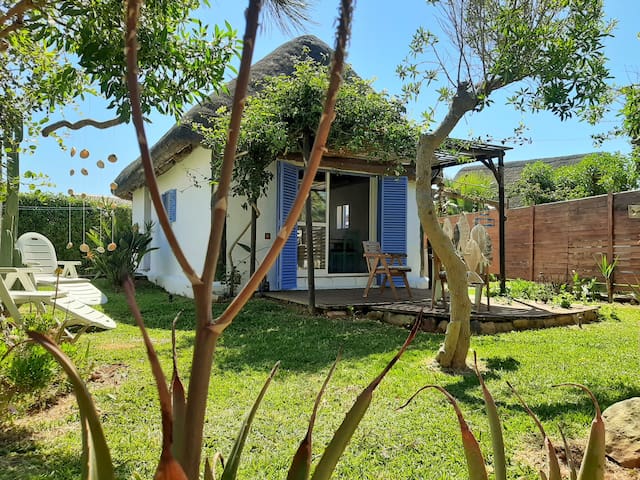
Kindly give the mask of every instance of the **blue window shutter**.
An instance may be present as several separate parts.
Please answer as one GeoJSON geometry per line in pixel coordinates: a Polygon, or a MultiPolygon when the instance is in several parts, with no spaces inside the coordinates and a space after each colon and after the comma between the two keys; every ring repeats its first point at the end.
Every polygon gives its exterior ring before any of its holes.
{"type": "MultiPolygon", "coordinates": [[[[290,164],[283,162],[278,162],[278,194],[277,198],[278,216],[278,232],[283,225],[293,205],[298,189],[298,168],[290,164]]],[[[297,228],[294,228],[285,244],[276,264],[277,278],[276,290],[289,290],[297,288],[297,228]]]]}
{"type": "MultiPolygon", "coordinates": [[[[384,252],[397,253],[407,253],[407,191],[408,181],[407,177],[382,177],[380,184],[380,223],[379,221],[381,250],[384,252]]],[[[395,285],[400,286],[405,285],[400,277],[395,277],[393,281],[395,285]]],[[[406,260],[402,263],[406,264],[406,260]]]]}
{"type": "Polygon", "coordinates": [[[172,189],[165,192],[161,195],[161,199],[164,207],[167,212],[168,217],[170,222],[175,222],[177,217],[176,212],[177,198],[177,194],[176,189],[172,189]]]}

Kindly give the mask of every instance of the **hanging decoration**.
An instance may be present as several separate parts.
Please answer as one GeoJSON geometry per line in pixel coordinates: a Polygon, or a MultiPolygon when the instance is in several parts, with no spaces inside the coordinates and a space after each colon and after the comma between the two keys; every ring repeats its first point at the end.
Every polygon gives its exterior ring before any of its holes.
{"type": "Polygon", "coordinates": [[[100,208],[99,213],[99,244],[96,250],[99,254],[101,254],[105,253],[105,248],[101,245],[103,245],[103,216],[105,213],[102,208],[100,208]]]}
{"type": "Polygon", "coordinates": [[[112,205],[112,208],[110,213],[111,217],[111,243],[108,244],[107,249],[109,252],[113,252],[117,247],[116,243],[114,242],[115,228],[115,205],[112,205]]]}
{"type": "Polygon", "coordinates": [[[72,225],[71,222],[71,202],[69,199],[68,206],[68,242],[65,249],[69,249],[73,248],[73,244],[71,234],[72,225]]]}
{"type": "Polygon", "coordinates": [[[88,253],[90,250],[90,248],[86,242],[86,196],[83,192],[82,197],[83,201],[82,210],[82,243],[78,249],[83,253],[88,253]]]}

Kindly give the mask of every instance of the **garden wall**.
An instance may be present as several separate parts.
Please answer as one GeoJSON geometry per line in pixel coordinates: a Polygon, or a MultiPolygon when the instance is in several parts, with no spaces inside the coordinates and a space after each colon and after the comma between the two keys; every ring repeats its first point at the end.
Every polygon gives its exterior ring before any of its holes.
{"type": "MultiPolygon", "coordinates": [[[[505,238],[506,242],[506,278],[519,278],[536,281],[569,282],[575,270],[581,277],[595,277],[601,282],[605,281],[596,265],[603,253],[610,259],[618,257],[618,266],[614,273],[614,281],[621,288],[630,283],[637,284],[640,276],[640,190],[574,200],[506,210],[505,238]]],[[[479,222],[485,225],[493,241],[494,257],[490,272],[499,273],[499,236],[498,213],[495,209],[490,211],[467,214],[470,227],[479,222]]],[[[453,216],[452,223],[457,222],[457,216],[453,216]]]]}

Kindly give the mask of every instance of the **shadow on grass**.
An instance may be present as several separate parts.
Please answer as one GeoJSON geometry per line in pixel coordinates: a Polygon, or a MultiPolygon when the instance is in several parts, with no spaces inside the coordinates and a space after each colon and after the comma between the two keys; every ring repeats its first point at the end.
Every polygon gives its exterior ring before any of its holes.
{"type": "MultiPolygon", "coordinates": [[[[594,406],[589,396],[576,387],[566,386],[558,387],[548,386],[549,391],[559,389],[564,390],[563,400],[554,401],[548,400],[552,395],[543,396],[542,402],[539,395],[535,398],[528,398],[526,394],[519,389],[518,385],[514,385],[542,423],[557,423],[558,419],[568,413],[584,415],[591,418],[595,413],[594,406]],[[570,391],[578,395],[570,395],[570,391]]],[[[484,409],[484,402],[479,382],[474,373],[457,377],[457,381],[442,386],[458,400],[473,408],[484,409]]],[[[621,381],[601,387],[597,385],[590,387],[603,411],[614,403],[630,398],[640,396],[640,387],[627,385],[621,381]]],[[[508,393],[499,397],[492,391],[496,404],[501,415],[509,415],[520,412],[524,412],[524,408],[513,393],[508,393]]],[[[483,374],[485,380],[490,378],[497,379],[502,378],[500,372],[494,370],[483,374]]],[[[513,370],[517,369],[518,362],[514,360],[513,370]]],[[[487,361],[487,366],[492,362],[487,361]]]]}
{"type": "Polygon", "coordinates": [[[40,452],[32,430],[11,424],[1,424],[0,429],[0,480],[12,480],[20,478],[45,478],[68,479],[80,478],[81,474],[80,457],[80,450],[77,455],[58,455],[44,456],[40,452]]]}
{"type": "MultiPolygon", "coordinates": [[[[567,401],[552,403],[548,402],[536,403],[534,411],[541,421],[545,421],[552,420],[559,416],[568,412],[578,412],[593,416],[594,414],[594,408],[591,399],[584,393],[574,401],[567,401]]],[[[626,399],[640,396],[640,388],[627,385],[620,382],[615,384],[591,388],[603,412],[608,407],[613,404],[626,399]]],[[[575,387],[556,387],[567,391],[582,392],[575,387]]],[[[518,402],[507,406],[507,408],[522,408],[518,402]]]]}
{"type": "MultiPolygon", "coordinates": [[[[342,350],[342,359],[355,359],[377,354],[389,354],[389,359],[399,350],[408,335],[408,330],[372,321],[343,319],[334,320],[321,317],[312,317],[301,314],[281,304],[268,300],[255,300],[247,306],[225,333],[221,339],[216,362],[221,369],[232,370],[241,370],[248,367],[267,369],[280,359],[283,368],[295,371],[314,371],[328,367],[335,359],[338,351],[342,350]]],[[[415,339],[411,349],[420,349],[435,352],[441,340],[440,336],[421,334],[415,339]]]]}
{"type": "MultiPolygon", "coordinates": [[[[82,472],[81,455],[81,445],[77,444],[77,452],[43,454],[40,449],[39,442],[34,431],[24,427],[6,423],[0,423],[0,480],[12,480],[28,478],[54,478],[58,480],[75,480],[81,477],[82,472]]],[[[122,464],[114,466],[115,478],[131,478],[136,471],[133,465],[122,464]]]]}
{"type": "MultiPolygon", "coordinates": [[[[194,305],[192,299],[176,295],[171,295],[159,287],[146,280],[135,280],[136,300],[143,317],[145,324],[148,328],[171,329],[172,323],[178,313],[182,312],[176,326],[177,330],[193,330],[195,323],[194,305]]],[[[127,303],[123,290],[117,291],[104,280],[99,279],[92,282],[108,296],[108,302],[101,306],[103,311],[118,323],[132,325],[136,325],[135,321],[127,303]]],[[[214,311],[221,310],[222,305],[215,305],[214,311]]]]}

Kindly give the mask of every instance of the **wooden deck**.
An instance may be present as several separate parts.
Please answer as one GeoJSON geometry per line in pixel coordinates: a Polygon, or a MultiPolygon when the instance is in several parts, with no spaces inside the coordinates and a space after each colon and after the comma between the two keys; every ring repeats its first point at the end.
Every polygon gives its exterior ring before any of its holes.
{"type": "MultiPolygon", "coordinates": [[[[398,303],[412,303],[417,302],[421,304],[426,302],[430,305],[431,290],[416,289],[412,289],[413,299],[410,299],[405,288],[396,287],[399,296],[399,300],[395,300],[390,289],[388,287],[382,295],[377,288],[372,288],[367,298],[363,297],[364,288],[350,289],[328,289],[316,290],[316,304],[319,309],[324,310],[337,310],[352,307],[358,309],[366,309],[374,306],[383,305],[388,305],[398,303]]],[[[289,290],[287,291],[265,292],[265,296],[292,303],[304,305],[308,303],[308,290],[289,290]]]]}
{"type": "MultiPolygon", "coordinates": [[[[404,288],[398,288],[399,299],[395,301],[391,291],[387,290],[381,295],[377,289],[370,291],[368,298],[363,298],[363,289],[316,290],[316,305],[320,310],[331,311],[353,309],[364,313],[371,312],[378,312],[378,318],[391,323],[408,323],[422,311],[425,322],[429,322],[433,331],[443,328],[442,322],[447,322],[449,318],[448,308],[437,302],[435,310],[431,308],[431,290],[412,289],[413,298],[409,298],[404,288]]],[[[486,297],[478,310],[473,310],[471,315],[472,327],[480,333],[503,331],[587,323],[597,320],[598,307],[579,305],[566,309],[547,304],[542,304],[513,300],[509,302],[502,301],[498,303],[492,300],[489,310],[486,305],[486,297]]],[[[294,291],[265,292],[265,296],[287,302],[303,305],[307,305],[308,293],[305,289],[294,291]]]]}

